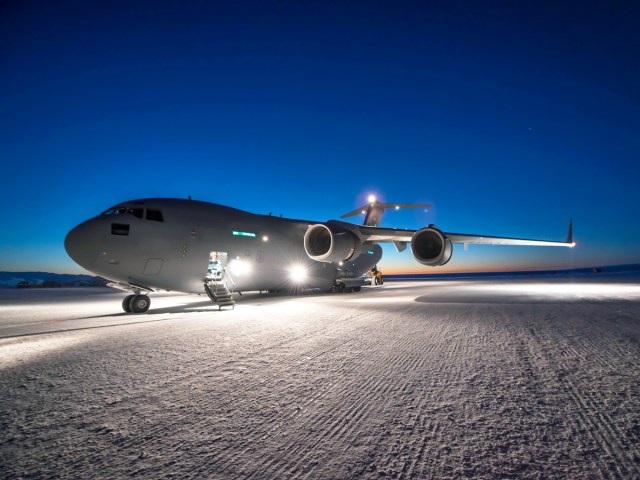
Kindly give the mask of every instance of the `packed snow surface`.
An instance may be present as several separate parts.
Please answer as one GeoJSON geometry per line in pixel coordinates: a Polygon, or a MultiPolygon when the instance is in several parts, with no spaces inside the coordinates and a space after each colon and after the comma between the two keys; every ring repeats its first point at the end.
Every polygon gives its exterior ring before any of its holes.
{"type": "Polygon", "coordinates": [[[123,294],[106,289],[10,290],[0,292],[0,478],[311,478],[640,478],[640,282],[605,279],[593,281],[503,279],[388,283],[356,293],[283,296],[244,294],[234,309],[220,311],[203,296],[152,294],[152,309],[145,315],[125,315],[119,307],[123,294]]]}

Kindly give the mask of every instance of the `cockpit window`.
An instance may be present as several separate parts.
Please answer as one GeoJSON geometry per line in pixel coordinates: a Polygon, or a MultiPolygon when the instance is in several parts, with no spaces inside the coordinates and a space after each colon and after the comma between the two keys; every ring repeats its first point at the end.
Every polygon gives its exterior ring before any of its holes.
{"type": "Polygon", "coordinates": [[[142,219],[143,217],[143,209],[141,208],[130,208],[127,210],[127,214],[128,213],[134,216],[134,217],[142,219]]]}
{"type": "Polygon", "coordinates": [[[121,214],[126,213],[126,207],[119,206],[121,207],[113,207],[100,214],[106,216],[113,215],[117,215],[121,214]]]}
{"type": "Polygon", "coordinates": [[[148,220],[163,222],[163,216],[161,211],[152,209],[147,209],[146,214],[147,221],[148,220]]]}
{"type": "Polygon", "coordinates": [[[142,219],[143,217],[143,212],[144,212],[143,208],[130,208],[122,206],[116,206],[118,207],[113,207],[102,213],[101,215],[106,216],[120,215],[127,214],[133,215],[134,217],[142,219]]]}

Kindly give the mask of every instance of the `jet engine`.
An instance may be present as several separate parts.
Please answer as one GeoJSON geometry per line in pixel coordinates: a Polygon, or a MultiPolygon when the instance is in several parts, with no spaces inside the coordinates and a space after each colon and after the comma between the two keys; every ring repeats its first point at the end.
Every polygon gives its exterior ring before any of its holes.
{"type": "Polygon", "coordinates": [[[309,227],[304,236],[304,247],[307,254],[313,260],[324,262],[335,263],[348,260],[356,257],[360,254],[362,247],[361,241],[357,235],[347,229],[330,223],[326,224],[316,224],[309,227]]]}
{"type": "Polygon", "coordinates": [[[411,240],[411,250],[416,260],[423,265],[432,266],[440,266],[445,264],[451,259],[453,248],[451,242],[442,231],[430,225],[429,227],[420,230],[414,233],[411,240]]]}

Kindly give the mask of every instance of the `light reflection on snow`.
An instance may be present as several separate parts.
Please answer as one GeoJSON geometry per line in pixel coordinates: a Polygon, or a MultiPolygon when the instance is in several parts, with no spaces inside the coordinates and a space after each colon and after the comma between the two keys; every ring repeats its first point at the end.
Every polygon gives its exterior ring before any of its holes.
{"type": "Polygon", "coordinates": [[[626,284],[613,284],[595,283],[591,284],[579,283],[529,283],[525,284],[505,284],[479,285],[470,287],[475,290],[485,292],[495,292],[536,295],[545,297],[564,298],[624,298],[629,299],[636,298],[640,298],[640,285],[626,284]]]}
{"type": "Polygon", "coordinates": [[[66,337],[37,338],[29,339],[22,338],[18,340],[3,340],[0,344],[0,370],[4,369],[45,356],[54,351],[59,351],[68,349],[84,341],[84,340],[78,337],[66,337]]]}

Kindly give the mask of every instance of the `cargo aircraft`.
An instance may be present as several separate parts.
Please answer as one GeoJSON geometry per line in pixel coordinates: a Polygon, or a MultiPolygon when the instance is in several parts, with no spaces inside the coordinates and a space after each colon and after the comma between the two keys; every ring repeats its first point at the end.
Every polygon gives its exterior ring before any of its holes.
{"type": "Polygon", "coordinates": [[[150,308],[149,292],[164,290],[207,294],[219,307],[235,305],[232,294],[250,291],[278,291],[292,289],[324,289],[336,291],[358,291],[364,283],[362,276],[380,261],[382,254],[381,242],[393,243],[400,253],[409,246],[416,261],[424,265],[435,267],[446,264],[451,258],[454,244],[482,244],[573,247],[571,220],[567,238],[564,242],[453,233],[445,232],[433,225],[417,230],[379,227],[385,209],[416,208],[429,208],[429,205],[380,203],[371,195],[367,204],[342,216],[342,218],[365,214],[364,222],[360,225],[337,220],[318,222],[255,214],[229,207],[190,199],[154,198],[123,202],[82,223],[70,231],[65,240],[66,251],[73,260],[84,268],[111,281],[110,285],[131,292],[121,303],[126,313],[144,313],[150,308]]]}

